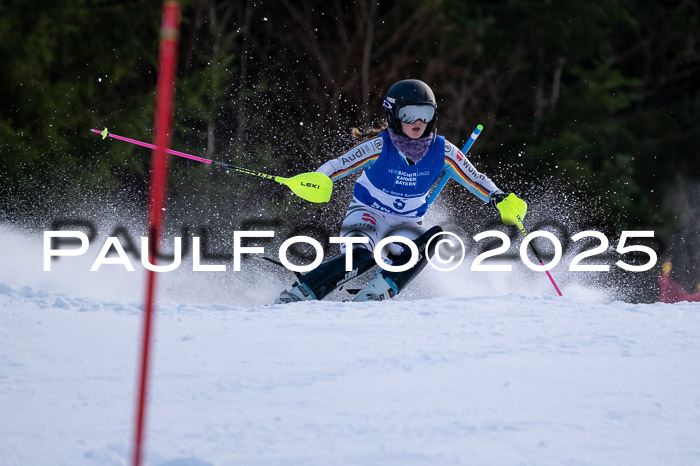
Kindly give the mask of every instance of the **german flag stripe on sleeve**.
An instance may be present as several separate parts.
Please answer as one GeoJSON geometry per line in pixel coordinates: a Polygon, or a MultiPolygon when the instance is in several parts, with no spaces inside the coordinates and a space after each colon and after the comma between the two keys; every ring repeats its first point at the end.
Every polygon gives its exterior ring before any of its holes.
{"type": "Polygon", "coordinates": [[[483,187],[472,180],[463,172],[455,162],[455,161],[447,157],[445,159],[446,163],[450,165],[454,169],[455,175],[465,182],[469,186],[470,186],[476,191],[482,194],[483,196],[488,197],[490,192],[483,187]]]}
{"type": "Polygon", "coordinates": [[[378,155],[371,156],[356,163],[351,166],[337,172],[333,173],[330,177],[333,181],[340,177],[347,175],[356,171],[360,169],[364,165],[369,162],[377,159],[380,154],[376,154],[378,155]]]}

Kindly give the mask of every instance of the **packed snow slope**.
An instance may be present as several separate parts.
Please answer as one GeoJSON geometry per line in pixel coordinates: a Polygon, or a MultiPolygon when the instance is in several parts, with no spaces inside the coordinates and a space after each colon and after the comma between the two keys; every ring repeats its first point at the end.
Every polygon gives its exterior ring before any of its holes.
{"type": "MultiPolygon", "coordinates": [[[[146,451],[148,465],[452,465],[695,465],[700,464],[700,304],[632,304],[608,299],[598,291],[568,284],[561,299],[546,281],[519,283],[516,271],[504,279],[484,279],[457,270],[442,289],[433,285],[437,279],[428,273],[410,294],[395,301],[365,304],[337,301],[266,306],[286,284],[283,278],[219,276],[186,272],[160,275],[160,299],[156,320],[146,451]]],[[[3,228],[0,277],[0,461],[8,465],[122,465],[130,463],[141,318],[142,272],[129,273],[115,267],[90,274],[88,258],[60,258],[50,272],[42,272],[42,238],[3,228]]]]}

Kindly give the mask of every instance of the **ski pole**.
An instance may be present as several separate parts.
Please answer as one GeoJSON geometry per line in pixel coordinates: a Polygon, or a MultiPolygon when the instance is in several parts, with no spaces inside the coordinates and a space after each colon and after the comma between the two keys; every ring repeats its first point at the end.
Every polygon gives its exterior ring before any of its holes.
{"type": "MultiPolygon", "coordinates": [[[[505,199],[498,203],[496,207],[500,211],[502,222],[507,225],[514,225],[518,227],[524,237],[528,235],[522,222],[527,210],[527,206],[526,202],[518,198],[515,194],[511,193],[505,199]]],[[[541,265],[544,266],[544,262],[539,253],[530,240],[529,245],[532,251],[541,265]]],[[[549,271],[547,269],[545,272],[557,292],[559,296],[563,296],[549,271]]]]}
{"type": "MultiPolygon", "coordinates": [[[[534,245],[532,241],[530,241],[529,246],[532,251],[541,265],[544,266],[544,262],[541,257],[534,245]]],[[[559,288],[555,282],[552,276],[547,269],[545,272],[557,292],[559,296],[563,296],[559,288]]],[[[524,237],[527,236],[527,233],[522,223],[523,222],[518,222],[516,226],[519,228],[524,237]]]]}
{"type": "Polygon", "coordinates": [[[480,124],[478,124],[465,144],[462,149],[462,152],[465,156],[469,150],[480,134],[484,127],[480,124]]]}
{"type": "MultiPolygon", "coordinates": [[[[463,147],[461,151],[465,156],[483,129],[483,125],[478,124],[467,141],[463,147]]],[[[451,177],[446,175],[441,180],[426,201],[429,207],[437,197],[441,191],[445,186],[451,177]]]]}
{"type": "MultiPolygon", "coordinates": [[[[308,201],[316,203],[324,203],[329,201],[332,193],[333,184],[331,179],[327,175],[317,172],[309,172],[300,174],[290,178],[271,175],[232,165],[227,163],[216,161],[166,148],[164,151],[169,154],[229,169],[237,172],[269,179],[288,186],[296,195],[308,201]]],[[[91,129],[92,132],[102,135],[102,140],[108,137],[144,147],[151,149],[156,149],[155,145],[110,133],[106,127],[103,131],[91,129]]]]}

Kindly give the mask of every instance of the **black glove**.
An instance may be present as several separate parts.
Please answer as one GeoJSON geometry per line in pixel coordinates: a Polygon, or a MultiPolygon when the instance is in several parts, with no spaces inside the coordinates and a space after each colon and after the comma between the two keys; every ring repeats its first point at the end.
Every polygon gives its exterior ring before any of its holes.
{"type": "Polygon", "coordinates": [[[502,192],[493,193],[489,201],[490,205],[497,211],[498,211],[497,205],[508,196],[508,195],[502,192]]]}

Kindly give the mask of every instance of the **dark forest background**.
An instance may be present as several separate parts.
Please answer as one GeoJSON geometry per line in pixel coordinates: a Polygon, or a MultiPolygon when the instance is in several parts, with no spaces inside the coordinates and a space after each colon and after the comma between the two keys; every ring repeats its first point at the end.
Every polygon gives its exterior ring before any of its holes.
{"type": "MultiPolygon", "coordinates": [[[[311,170],[353,144],[348,131],[353,126],[370,127],[384,117],[381,103],[385,90],[396,80],[412,77],[428,82],[439,98],[439,132],[460,147],[478,122],[486,127],[469,155],[476,166],[506,190],[515,192],[530,202],[532,219],[575,219],[576,231],[591,227],[617,236],[623,230],[654,229],[661,258],[673,257],[678,278],[689,286],[698,280],[699,249],[700,143],[700,5],[697,1],[567,0],[513,0],[478,2],[461,0],[345,1],[228,1],[183,0],[173,148],[269,173],[288,175],[311,170]]],[[[160,1],[6,0],[0,3],[0,153],[0,210],[5,221],[24,221],[45,230],[51,218],[143,209],[151,155],[146,150],[117,141],[103,141],[88,129],[107,127],[116,134],[151,142],[161,5],[160,1]],[[96,204],[90,214],[85,202],[96,204]]],[[[181,159],[172,162],[169,216],[193,224],[262,225],[270,218],[328,224],[333,232],[349,199],[350,181],[339,187],[329,206],[314,206],[295,198],[282,186],[181,159]]],[[[463,190],[450,186],[440,200],[456,220],[493,214],[463,190]]]]}

